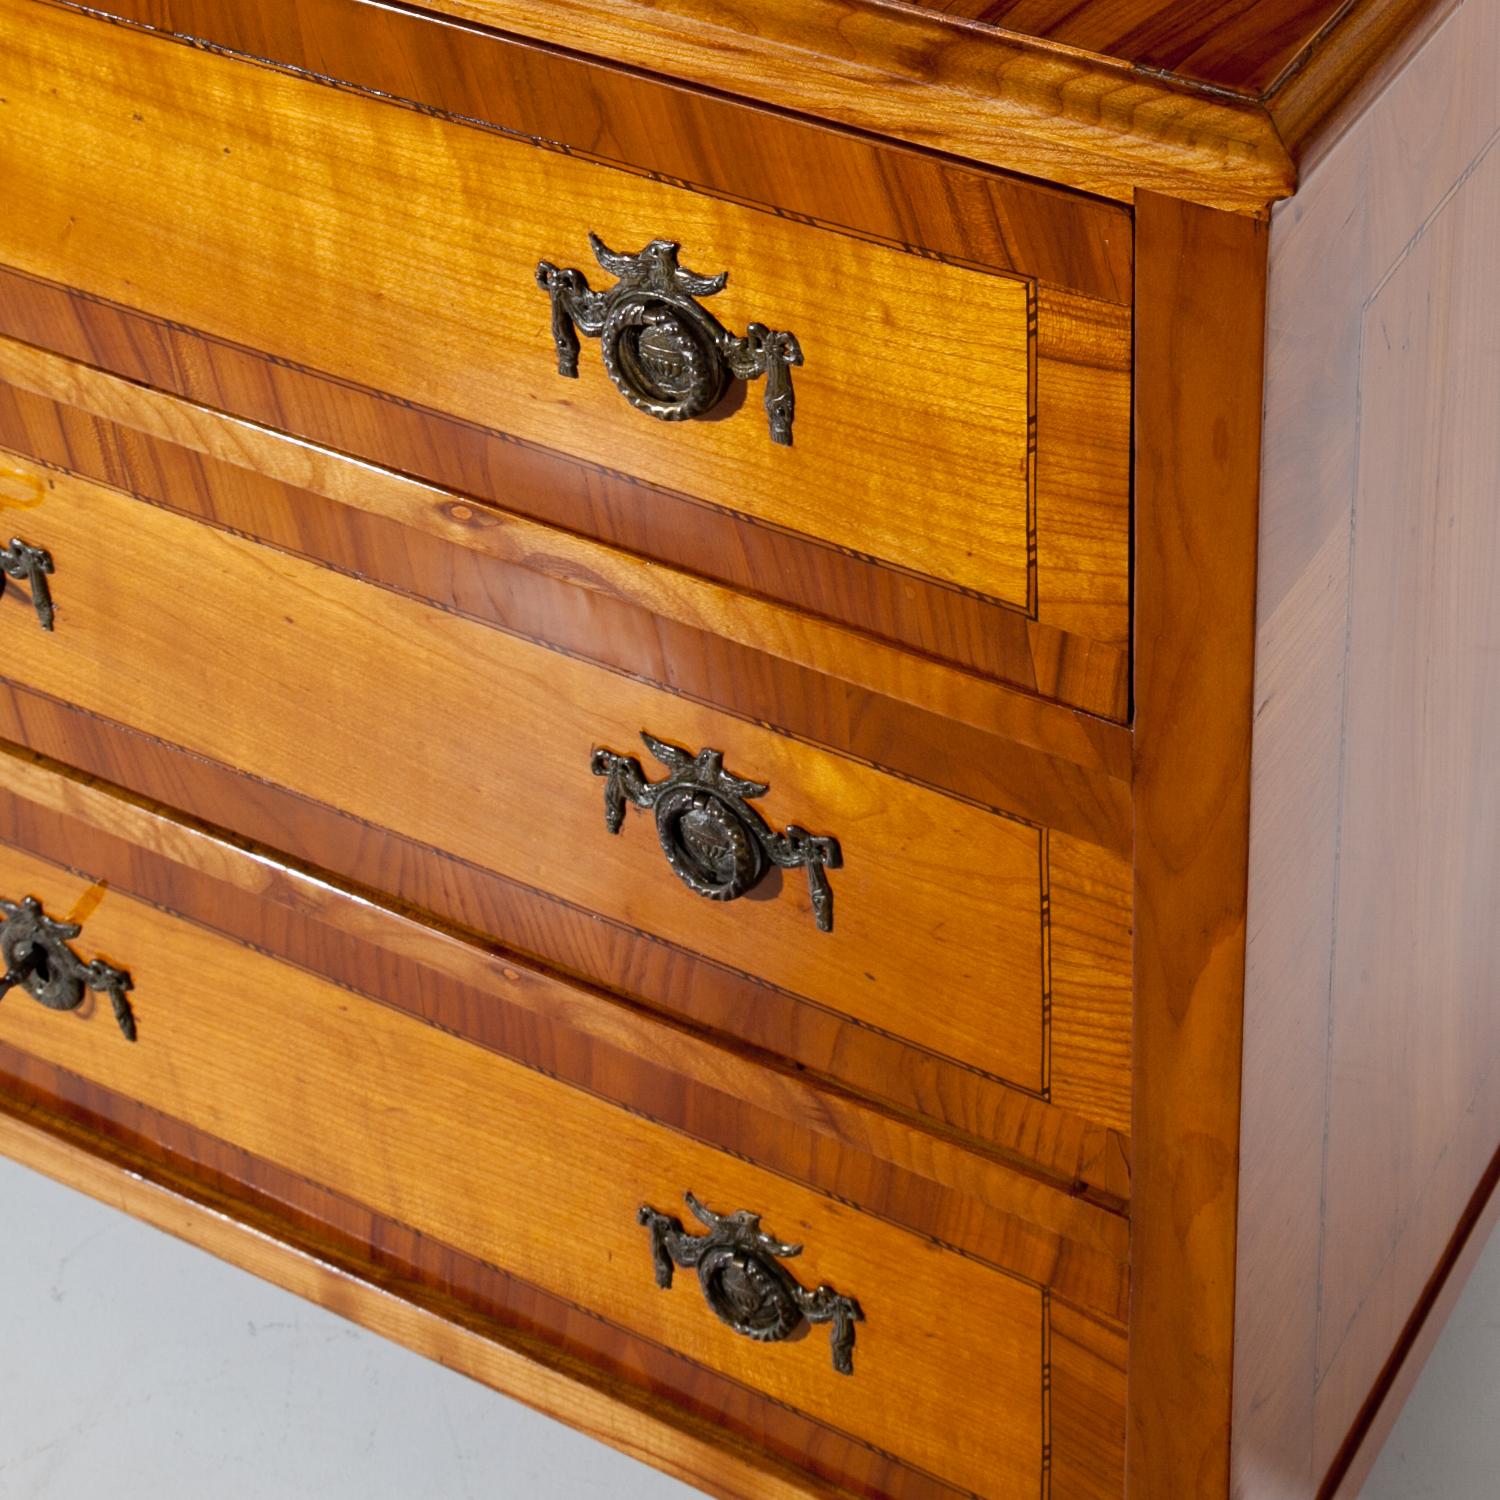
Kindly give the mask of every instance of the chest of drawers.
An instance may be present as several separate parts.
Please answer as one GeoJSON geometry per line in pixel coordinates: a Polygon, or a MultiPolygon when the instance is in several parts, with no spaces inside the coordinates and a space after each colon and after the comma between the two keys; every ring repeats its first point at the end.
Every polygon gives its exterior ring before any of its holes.
{"type": "Polygon", "coordinates": [[[1497,306],[1484,269],[1500,216],[1494,161],[1500,6],[1279,3],[1240,13],[1098,6],[580,0],[552,4],[0,0],[0,867],[0,1148],[726,1496],[1131,1500],[1352,1494],[1487,1226],[1500,1122],[1500,948],[1484,915],[1500,885],[1497,306]]]}

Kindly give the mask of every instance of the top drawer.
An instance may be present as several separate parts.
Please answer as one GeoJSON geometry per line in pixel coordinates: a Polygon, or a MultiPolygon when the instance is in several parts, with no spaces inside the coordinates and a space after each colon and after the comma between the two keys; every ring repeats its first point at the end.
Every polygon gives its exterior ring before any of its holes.
{"type": "MultiPolygon", "coordinates": [[[[0,95],[8,100],[0,170],[25,211],[7,221],[0,258],[30,276],[66,284],[200,335],[206,357],[129,373],[277,424],[860,627],[1099,713],[1124,714],[1128,628],[1130,217],[1122,210],[943,164],[500,40],[348,0],[297,6],[111,5],[287,66],[267,67],[28,0],[0,0],[0,95]],[[661,422],[631,405],[610,380],[599,343],[585,336],[576,381],[559,376],[549,298],[537,283],[538,261],[584,272],[601,292],[616,283],[590,252],[590,233],[618,252],[680,241],[682,264],[729,283],[673,282],[735,335],[755,324],[796,336],[794,445],[772,443],[759,382],[730,381],[727,395],[697,420],[661,422]],[[324,88],[293,67],[349,82],[324,88]]],[[[622,383],[671,391],[692,373],[679,336],[656,327],[622,383]]],[[[25,326],[14,279],[6,330],[56,347],[59,325],[25,326]]],[[[639,326],[620,345],[615,370],[629,366],[639,326]]],[[[96,337],[84,357],[119,364],[96,337]]]]}

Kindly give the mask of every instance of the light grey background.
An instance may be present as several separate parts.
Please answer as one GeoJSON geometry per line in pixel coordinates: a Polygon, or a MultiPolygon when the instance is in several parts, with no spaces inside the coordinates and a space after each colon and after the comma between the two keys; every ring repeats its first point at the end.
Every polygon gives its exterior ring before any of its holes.
{"type": "MultiPolygon", "coordinates": [[[[10,1162],[0,1162],[0,1497],[17,1500],[424,1500],[691,1500],[697,1493],[465,1379],[10,1162]]],[[[1500,1494],[1500,1245],[1490,1245],[1360,1500],[1495,1500],[1500,1494]]]]}

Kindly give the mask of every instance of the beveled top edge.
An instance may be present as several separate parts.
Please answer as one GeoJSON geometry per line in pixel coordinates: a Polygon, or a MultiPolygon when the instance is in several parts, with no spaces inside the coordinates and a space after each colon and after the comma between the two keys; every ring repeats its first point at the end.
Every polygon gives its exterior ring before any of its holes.
{"type": "Polygon", "coordinates": [[[1104,17],[1119,12],[1118,0],[801,0],[548,0],[423,0],[421,9],[518,36],[1126,203],[1145,189],[1213,207],[1259,215],[1295,191],[1300,163],[1313,158],[1458,0],[1223,0],[1212,25],[1182,19],[1176,0],[1134,0],[1149,25],[1110,37],[1104,17]]]}
{"type": "Polygon", "coordinates": [[[1268,113],[1260,101],[1138,68],[1079,49],[953,18],[903,0],[552,0],[426,0],[421,9],[619,65],[642,70],[1130,204],[1142,188],[1215,207],[1257,214],[1295,189],[1295,169],[1268,113]]]}
{"type": "Polygon", "coordinates": [[[1061,44],[1189,85],[1203,85],[1253,100],[1262,98],[1293,63],[1349,6],[1350,0],[1220,0],[1214,5],[1184,5],[1181,0],[870,0],[873,4],[937,14],[952,24],[1006,31],[1039,41],[1061,44]]]}

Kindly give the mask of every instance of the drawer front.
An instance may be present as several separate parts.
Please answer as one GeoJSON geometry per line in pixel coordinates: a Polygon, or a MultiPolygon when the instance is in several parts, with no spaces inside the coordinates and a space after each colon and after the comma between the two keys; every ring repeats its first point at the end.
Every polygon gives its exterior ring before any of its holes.
{"type": "MultiPolygon", "coordinates": [[[[905,609],[921,615],[929,583],[1108,647],[1117,664],[1128,640],[1129,307],[1035,281],[952,264],[645,175],[536,144],[22,0],[0,3],[9,127],[0,149],[7,181],[29,208],[7,231],[3,255],[10,264],[389,396],[685,496],[761,530],[818,542],[830,582],[849,557],[907,579],[905,609]],[[792,368],[794,445],[773,444],[761,405],[768,379],[742,386],[706,420],[659,422],[626,402],[605,369],[604,344],[623,383],[670,385],[689,365],[679,324],[634,343],[584,337],[575,380],[559,377],[549,299],[536,283],[538,261],[584,271],[601,292],[648,270],[595,262],[588,236],[632,253],[658,239],[680,242],[683,264],[729,283],[715,294],[656,254],[652,296],[692,297],[737,335],[754,323],[795,335],[806,362],[792,368]]],[[[1088,670],[1087,707],[1118,711],[1124,677],[1098,659],[1088,670]]],[[[689,104],[661,104],[663,133],[698,130],[689,104]]],[[[786,172],[820,171],[815,131],[786,172]]],[[[638,484],[627,503],[650,522],[655,492],[638,484]]],[[[813,607],[838,610],[848,580],[825,588],[813,607]]],[[[781,569],[761,569],[750,585],[775,593],[781,569]]],[[[710,570],[727,543],[710,542],[693,564],[710,570]]],[[[924,648],[944,633],[914,626],[924,648]]],[[[645,530],[629,543],[653,550],[645,530]]]]}
{"type": "MultiPolygon", "coordinates": [[[[71,1012],[38,1005],[22,985],[0,1007],[0,1065],[23,1074],[22,1054],[339,1195],[806,1415],[932,1477],[904,1495],[1030,1493],[1045,1472],[1049,1416],[1045,1395],[1053,1314],[1047,1292],[617,1105],[419,1020],[400,1004],[383,1004],[315,972],[338,948],[327,939],[296,967],[118,887],[148,880],[152,861],[193,859],[198,869],[178,876],[176,901],[191,901],[204,868],[241,890],[260,887],[286,909],[263,927],[274,943],[290,943],[319,905],[336,925],[362,931],[370,957],[349,967],[379,989],[402,973],[391,953],[421,965],[436,935],[390,933],[397,919],[315,888],[299,896],[273,866],[140,813],[112,816],[97,789],[56,792],[30,769],[24,793],[120,830],[147,821],[154,846],[80,874],[16,844],[0,843],[0,895],[12,904],[0,941],[12,963],[26,958],[16,905],[31,896],[45,915],[75,922],[66,950],[127,972],[135,1041],[125,1040],[101,997],[71,1012]],[[788,1340],[754,1343],[715,1316],[691,1268],[654,1268],[650,1207],[706,1233],[682,1208],[686,1191],[720,1214],[758,1212],[769,1235],[805,1246],[795,1258],[748,1250],[751,1282],[790,1273],[808,1292],[825,1285],[815,1319],[852,1296],[863,1314],[839,1345],[852,1374],[835,1369],[835,1322],[817,1323],[788,1340]]],[[[1086,1398],[1077,1387],[1118,1343],[1117,1326],[1060,1308],[1065,1429],[1087,1450],[1085,1412],[1114,1404],[1109,1382],[1086,1398]]],[[[566,1005],[549,1021],[551,1055],[568,1057],[566,1005]]],[[[703,1250],[666,1230],[663,1253],[683,1262],[703,1250]]],[[[38,828],[4,807],[0,829],[38,828]]],[[[684,1078],[675,1087],[689,1097],[703,1085],[684,1078]]],[[[53,938],[51,973],[67,963],[53,938]]],[[[1088,1467],[1071,1449],[1062,1471],[1088,1467]]],[[[597,1086],[619,1088],[602,1068],[597,1086]]]]}
{"type": "MultiPolygon", "coordinates": [[[[1094,1120],[1128,1130],[1128,871],[1123,860],[1071,837],[963,801],[641,683],[497,628],[12,455],[10,485],[33,487],[24,540],[50,554],[56,629],[37,630],[19,589],[5,607],[8,678],[434,850],[724,966],[804,1003],[1046,1099],[1056,1090],[1094,1120]],[[722,813],[731,805],[762,823],[763,877],[739,899],[707,900],[678,875],[687,849],[725,837],[722,813]],[[674,822],[660,784],[687,781],[674,822]],[[641,743],[643,729],[660,742],[654,756],[641,743]]],[[[756,1018],[730,1023],[754,1038],[756,1018]]]]}

